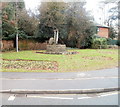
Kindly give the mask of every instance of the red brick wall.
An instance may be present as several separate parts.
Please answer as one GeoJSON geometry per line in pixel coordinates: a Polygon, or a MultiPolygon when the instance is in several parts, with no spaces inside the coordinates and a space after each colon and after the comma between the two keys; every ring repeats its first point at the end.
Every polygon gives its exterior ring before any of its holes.
{"type": "Polygon", "coordinates": [[[98,34],[96,34],[102,37],[108,38],[109,36],[108,31],[109,33],[109,29],[107,28],[99,28],[98,34]]]}

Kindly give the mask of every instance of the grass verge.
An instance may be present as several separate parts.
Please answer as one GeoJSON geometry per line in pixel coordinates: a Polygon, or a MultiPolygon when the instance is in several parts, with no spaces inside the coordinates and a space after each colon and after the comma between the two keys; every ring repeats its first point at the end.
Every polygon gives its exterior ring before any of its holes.
{"type": "Polygon", "coordinates": [[[118,66],[118,50],[116,49],[76,49],[72,50],[67,50],[69,51],[73,51],[78,52],[77,54],[69,55],[59,55],[47,54],[35,53],[38,52],[44,52],[42,51],[37,51],[39,50],[33,51],[19,51],[18,53],[16,52],[3,52],[2,54],[2,58],[4,59],[2,62],[2,71],[5,72],[67,72],[82,71],[86,71],[102,69],[116,67],[118,66]]]}

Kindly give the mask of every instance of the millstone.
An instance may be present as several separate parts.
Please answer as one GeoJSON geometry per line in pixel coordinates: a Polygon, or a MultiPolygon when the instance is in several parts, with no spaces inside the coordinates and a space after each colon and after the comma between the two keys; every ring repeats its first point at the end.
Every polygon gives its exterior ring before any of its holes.
{"type": "Polygon", "coordinates": [[[67,52],[66,45],[60,45],[62,44],[54,45],[56,44],[52,45],[47,45],[46,53],[51,54],[66,54],[67,52]]]}

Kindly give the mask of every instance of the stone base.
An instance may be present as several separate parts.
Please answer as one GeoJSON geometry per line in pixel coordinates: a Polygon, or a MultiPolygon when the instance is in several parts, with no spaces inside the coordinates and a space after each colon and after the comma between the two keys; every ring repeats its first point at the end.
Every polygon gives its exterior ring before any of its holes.
{"type": "Polygon", "coordinates": [[[67,52],[66,45],[60,45],[62,44],[54,45],[56,44],[52,45],[47,45],[46,53],[51,54],[66,54],[67,52]]]}

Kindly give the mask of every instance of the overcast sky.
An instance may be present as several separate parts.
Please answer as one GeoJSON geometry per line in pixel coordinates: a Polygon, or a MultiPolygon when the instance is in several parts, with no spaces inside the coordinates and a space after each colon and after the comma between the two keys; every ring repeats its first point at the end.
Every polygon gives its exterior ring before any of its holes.
{"type": "MultiPolygon", "coordinates": [[[[24,0],[26,4],[26,8],[28,9],[29,8],[33,9],[42,1],[40,0],[24,0]]],[[[87,9],[91,9],[89,10],[96,8],[96,4],[100,1],[102,0],[86,0],[87,4],[87,9]]],[[[71,0],[66,0],[69,1],[73,1],[71,0]]],[[[45,1],[46,0],[44,0],[44,1],[45,1]]]]}

